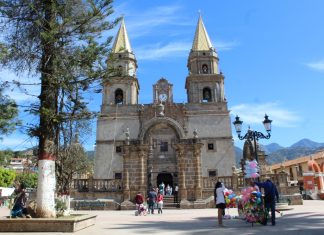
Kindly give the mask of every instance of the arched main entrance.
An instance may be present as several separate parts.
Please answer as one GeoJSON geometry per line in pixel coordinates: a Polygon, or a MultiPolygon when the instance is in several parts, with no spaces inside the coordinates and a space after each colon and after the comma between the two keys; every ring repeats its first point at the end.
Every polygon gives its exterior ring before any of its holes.
{"type": "Polygon", "coordinates": [[[173,188],[173,177],[171,173],[159,173],[157,176],[157,186],[159,186],[162,182],[165,184],[165,188],[168,184],[173,188]]]}
{"type": "Polygon", "coordinates": [[[154,122],[149,127],[145,133],[143,142],[147,144],[150,149],[147,161],[148,183],[148,187],[156,187],[163,182],[167,187],[168,183],[172,188],[176,184],[178,184],[178,178],[177,174],[178,170],[178,166],[176,154],[173,144],[178,143],[180,138],[176,127],[163,118],[158,121],[154,122]]]}

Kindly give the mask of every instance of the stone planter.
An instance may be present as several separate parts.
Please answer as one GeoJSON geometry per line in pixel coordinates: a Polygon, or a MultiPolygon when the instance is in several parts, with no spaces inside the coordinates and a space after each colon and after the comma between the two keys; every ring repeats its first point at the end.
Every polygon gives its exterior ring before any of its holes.
{"type": "Polygon", "coordinates": [[[33,218],[29,219],[25,218],[17,218],[13,219],[9,218],[0,219],[0,232],[75,232],[95,224],[95,220],[96,216],[90,215],[73,215],[68,217],[54,218],[33,218]]]}

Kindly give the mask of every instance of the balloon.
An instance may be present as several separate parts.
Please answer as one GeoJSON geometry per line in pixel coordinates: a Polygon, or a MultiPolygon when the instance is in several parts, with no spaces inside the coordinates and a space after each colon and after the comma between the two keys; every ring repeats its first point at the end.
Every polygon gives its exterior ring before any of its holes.
{"type": "Polygon", "coordinates": [[[253,178],[258,178],[259,176],[259,174],[258,173],[254,173],[250,176],[253,178]]]}
{"type": "Polygon", "coordinates": [[[251,169],[252,167],[252,169],[257,167],[257,163],[253,162],[250,162],[249,165],[251,169]]]}

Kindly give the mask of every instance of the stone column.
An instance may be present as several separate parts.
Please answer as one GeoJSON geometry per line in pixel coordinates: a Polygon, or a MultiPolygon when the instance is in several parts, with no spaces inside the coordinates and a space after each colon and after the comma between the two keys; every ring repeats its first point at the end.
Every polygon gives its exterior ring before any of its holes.
{"type": "Polygon", "coordinates": [[[147,167],[147,159],[149,148],[148,146],[140,146],[138,149],[139,152],[138,153],[140,164],[140,172],[139,181],[139,189],[145,196],[147,189],[146,181],[147,167]]]}
{"type": "Polygon", "coordinates": [[[185,164],[184,158],[185,152],[185,150],[183,145],[178,144],[174,146],[176,147],[176,149],[177,159],[179,179],[179,197],[181,201],[183,200],[187,200],[187,194],[186,183],[185,164]]]}
{"type": "Polygon", "coordinates": [[[203,144],[199,143],[195,143],[193,147],[193,150],[195,162],[195,199],[197,200],[201,200],[202,198],[202,181],[201,162],[201,148],[203,144]]]}
{"type": "Polygon", "coordinates": [[[129,180],[129,174],[127,170],[125,172],[124,170],[123,176],[124,174],[123,179],[123,193],[124,201],[126,201],[130,200],[130,195],[129,180]]]}
{"type": "Polygon", "coordinates": [[[122,178],[123,182],[123,201],[121,204],[121,210],[127,210],[134,209],[135,207],[135,206],[130,200],[130,196],[129,177],[129,172],[128,170],[130,158],[130,146],[128,145],[124,145],[123,150],[124,148],[123,159],[123,174],[122,178]]]}

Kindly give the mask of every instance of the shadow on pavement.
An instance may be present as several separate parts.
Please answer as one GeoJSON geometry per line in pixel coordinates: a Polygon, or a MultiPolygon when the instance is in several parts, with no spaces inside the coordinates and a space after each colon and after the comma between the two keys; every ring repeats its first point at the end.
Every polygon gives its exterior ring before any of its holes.
{"type": "Polygon", "coordinates": [[[147,221],[146,218],[135,224],[120,224],[116,227],[110,228],[105,228],[113,231],[120,230],[130,230],[134,233],[147,233],[147,234],[176,232],[175,233],[183,232],[183,234],[214,234],[219,232],[222,234],[257,234],[261,235],[270,234],[284,235],[289,234],[297,235],[302,234],[306,234],[315,235],[319,234],[323,235],[324,219],[324,215],[322,214],[305,212],[303,213],[290,214],[277,218],[277,225],[275,226],[267,225],[269,226],[264,226],[257,224],[252,225],[243,220],[239,219],[224,220],[225,228],[218,227],[216,217],[196,217],[189,221],[181,220],[169,222],[165,221],[147,221]]]}

